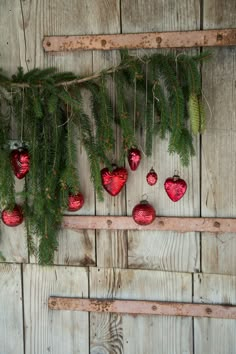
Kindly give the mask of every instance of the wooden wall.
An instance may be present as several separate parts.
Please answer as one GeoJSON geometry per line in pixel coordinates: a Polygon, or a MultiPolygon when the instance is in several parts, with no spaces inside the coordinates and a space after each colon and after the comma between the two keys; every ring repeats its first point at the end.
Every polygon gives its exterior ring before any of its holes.
{"type": "MultiPolygon", "coordinates": [[[[171,317],[95,314],[48,311],[46,298],[50,295],[109,298],[236,304],[236,238],[234,234],[215,235],[194,233],[180,234],[172,232],[80,231],[63,230],[59,237],[59,249],[53,267],[39,267],[33,257],[29,258],[25,245],[24,226],[12,230],[1,225],[0,250],[6,259],[0,266],[0,354],[7,354],[62,354],[81,353],[103,354],[112,353],[139,354],[231,354],[236,353],[236,320],[176,318],[171,317]]],[[[88,179],[89,171],[85,153],[78,143],[78,166],[81,170],[81,184],[85,199],[85,205],[78,215],[130,215],[133,207],[145,192],[159,215],[178,216],[201,216],[236,217],[236,127],[236,48],[212,49],[213,59],[202,67],[202,85],[207,113],[207,132],[195,141],[196,155],[191,161],[189,168],[180,167],[178,158],[168,155],[166,141],[156,141],[153,158],[143,160],[137,172],[130,174],[126,190],[114,199],[106,194],[104,203],[99,203],[95,198],[92,186],[88,179]],[[188,184],[188,192],[180,202],[172,203],[167,197],[163,189],[164,178],[171,176],[176,168],[188,184]],[[151,187],[145,183],[145,175],[153,165],[160,177],[157,186],[151,187]]],[[[83,75],[114,65],[120,56],[115,52],[80,52],[52,55],[45,54],[42,49],[43,35],[97,34],[225,28],[236,27],[236,4],[235,0],[70,0],[0,0],[0,67],[12,75],[18,66],[26,68],[55,66],[61,70],[69,70],[83,75]]],[[[119,155],[119,145],[113,159],[119,155]]],[[[23,187],[18,182],[17,189],[23,187]]]]}

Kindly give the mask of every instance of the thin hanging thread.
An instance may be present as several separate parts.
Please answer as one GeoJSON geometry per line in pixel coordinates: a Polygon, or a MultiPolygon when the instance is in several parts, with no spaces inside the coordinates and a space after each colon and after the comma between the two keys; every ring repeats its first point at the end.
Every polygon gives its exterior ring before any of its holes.
{"type": "MultiPolygon", "coordinates": [[[[148,61],[146,61],[145,64],[145,128],[147,128],[147,114],[148,108],[147,110],[148,94],[148,61]]],[[[146,150],[146,135],[145,133],[144,144],[146,150]]]]}
{"type": "Polygon", "coordinates": [[[178,57],[182,55],[184,55],[184,53],[181,53],[177,54],[175,58],[176,70],[176,76],[178,79],[178,57]]]}
{"type": "Polygon", "coordinates": [[[134,85],[134,114],[133,121],[134,119],[133,124],[134,134],[135,136],[136,124],[136,117],[137,101],[136,103],[137,96],[136,98],[137,94],[137,81],[136,74],[135,72],[134,85]]]}
{"type": "Polygon", "coordinates": [[[208,100],[207,99],[203,91],[204,90],[201,90],[202,96],[204,99],[208,107],[210,113],[210,117],[209,122],[211,122],[213,115],[211,107],[208,100]]]}
{"type": "MultiPolygon", "coordinates": [[[[72,113],[72,108],[71,111],[70,117],[68,113],[69,113],[68,106],[68,105],[67,103],[67,120],[63,123],[62,124],[57,126],[57,128],[61,127],[69,123],[70,119],[71,119],[73,114],[72,113]]],[[[66,86],[65,88],[64,88],[67,93],[71,96],[66,86]]]]}
{"type": "Polygon", "coordinates": [[[21,132],[20,139],[22,145],[23,142],[24,126],[24,89],[23,87],[22,94],[22,105],[21,120],[21,132]]]}
{"type": "MultiPolygon", "coordinates": [[[[10,118],[11,134],[11,138],[13,141],[13,105],[12,103],[10,110],[10,118]]],[[[13,102],[13,92],[11,87],[11,102],[13,102]]]]}
{"type": "MultiPolygon", "coordinates": [[[[115,105],[116,107],[116,93],[115,86],[116,78],[115,74],[116,76],[116,71],[114,70],[112,74],[113,86],[112,88],[113,92],[112,90],[113,102],[113,133],[114,131],[117,137],[117,128],[115,124],[115,120],[116,110],[115,105]]],[[[112,159],[114,159],[115,153],[115,144],[113,144],[113,152],[112,157],[113,155],[112,159]]]]}

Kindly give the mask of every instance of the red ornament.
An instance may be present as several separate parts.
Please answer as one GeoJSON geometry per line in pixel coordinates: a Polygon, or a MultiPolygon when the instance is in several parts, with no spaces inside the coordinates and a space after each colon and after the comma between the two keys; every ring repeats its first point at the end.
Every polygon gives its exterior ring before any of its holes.
{"type": "Polygon", "coordinates": [[[115,196],[119,193],[124,186],[126,182],[128,177],[128,173],[126,169],[122,167],[117,167],[115,164],[112,171],[111,170],[110,172],[108,168],[103,168],[101,171],[102,184],[104,188],[110,195],[115,196]]]}
{"type": "Polygon", "coordinates": [[[79,193],[74,195],[69,195],[68,200],[68,211],[77,211],[81,209],[83,207],[84,203],[84,198],[82,194],[83,193],[79,193]]]}
{"type": "Polygon", "coordinates": [[[146,201],[142,201],[134,207],[132,213],[133,218],[136,223],[140,225],[146,225],[151,224],[154,220],[156,216],[156,213],[154,207],[146,201]]]}
{"type": "Polygon", "coordinates": [[[186,182],[177,175],[175,175],[172,177],[167,178],[164,184],[165,189],[167,194],[172,201],[175,202],[176,202],[181,199],[184,195],[187,189],[187,185],[186,182]]]}
{"type": "Polygon", "coordinates": [[[141,153],[139,149],[135,148],[131,148],[128,152],[128,162],[130,167],[132,171],[135,171],[138,167],[140,163],[141,159],[141,153]]]}
{"type": "Polygon", "coordinates": [[[157,174],[153,168],[152,167],[146,177],[147,183],[152,186],[156,184],[158,179],[158,178],[157,174]]]}
{"type": "Polygon", "coordinates": [[[15,206],[13,210],[5,209],[2,212],[1,217],[4,224],[8,226],[13,227],[20,225],[23,221],[23,214],[22,209],[20,206],[16,205],[15,206]]]}
{"type": "Polygon", "coordinates": [[[19,179],[20,179],[24,178],[27,173],[29,172],[30,164],[30,158],[29,154],[27,150],[13,150],[11,153],[11,162],[15,176],[19,179]]]}

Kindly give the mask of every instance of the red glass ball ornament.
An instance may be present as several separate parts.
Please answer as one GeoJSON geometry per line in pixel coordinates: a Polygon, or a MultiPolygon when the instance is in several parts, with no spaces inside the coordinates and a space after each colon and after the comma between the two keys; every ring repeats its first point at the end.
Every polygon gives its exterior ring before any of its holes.
{"type": "Polygon", "coordinates": [[[68,197],[68,211],[77,211],[81,209],[83,207],[84,203],[84,198],[82,194],[83,193],[78,193],[73,195],[71,193],[68,197]]]}
{"type": "Polygon", "coordinates": [[[147,183],[152,186],[156,184],[158,179],[158,178],[157,174],[153,168],[152,167],[146,177],[147,183]]]}
{"type": "Polygon", "coordinates": [[[19,179],[20,179],[24,178],[27,173],[29,172],[30,166],[30,158],[29,153],[27,150],[23,149],[24,150],[18,150],[16,149],[11,152],[11,162],[15,176],[19,179]]]}
{"type": "Polygon", "coordinates": [[[104,188],[110,195],[115,196],[121,191],[125,184],[128,178],[128,173],[126,169],[122,167],[118,167],[114,164],[112,172],[111,170],[110,172],[108,168],[104,168],[101,170],[101,174],[102,184],[104,188]]]}
{"type": "Polygon", "coordinates": [[[186,182],[177,175],[175,175],[172,177],[167,178],[164,184],[165,189],[167,194],[172,201],[175,202],[176,202],[181,199],[184,195],[187,189],[187,185],[186,182]]]}
{"type": "Polygon", "coordinates": [[[146,225],[151,224],[154,220],[156,216],[156,213],[154,207],[146,201],[142,201],[134,207],[132,212],[132,216],[135,222],[140,225],[146,225]]]}
{"type": "Polygon", "coordinates": [[[138,167],[140,163],[141,159],[141,153],[139,149],[135,148],[131,148],[128,152],[128,162],[131,169],[133,171],[137,170],[138,167]]]}
{"type": "Polygon", "coordinates": [[[4,224],[8,226],[13,227],[20,225],[23,221],[23,214],[22,209],[20,206],[16,205],[15,206],[12,210],[7,209],[7,208],[2,211],[1,218],[4,224]]]}

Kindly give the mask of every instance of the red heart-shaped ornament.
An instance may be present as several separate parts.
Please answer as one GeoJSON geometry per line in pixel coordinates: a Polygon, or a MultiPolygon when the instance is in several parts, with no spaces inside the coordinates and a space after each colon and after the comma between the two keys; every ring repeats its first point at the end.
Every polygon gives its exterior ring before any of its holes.
{"type": "Polygon", "coordinates": [[[20,179],[24,178],[27,173],[29,172],[30,166],[30,158],[29,154],[27,150],[16,150],[18,149],[11,151],[11,162],[15,176],[19,179],[20,179]]]}
{"type": "Polygon", "coordinates": [[[184,195],[187,189],[187,185],[186,182],[177,175],[172,176],[174,177],[167,178],[164,184],[165,189],[167,194],[172,201],[175,202],[176,202],[181,199],[184,195]]]}
{"type": "Polygon", "coordinates": [[[141,159],[141,153],[139,149],[135,148],[131,148],[128,152],[128,162],[130,167],[132,171],[135,171],[138,167],[140,163],[141,159]]]}
{"type": "Polygon", "coordinates": [[[110,195],[115,196],[119,193],[124,186],[126,182],[128,177],[128,173],[126,169],[122,167],[118,167],[114,166],[113,170],[111,171],[107,168],[102,169],[101,172],[102,184],[104,188],[110,195]]]}

